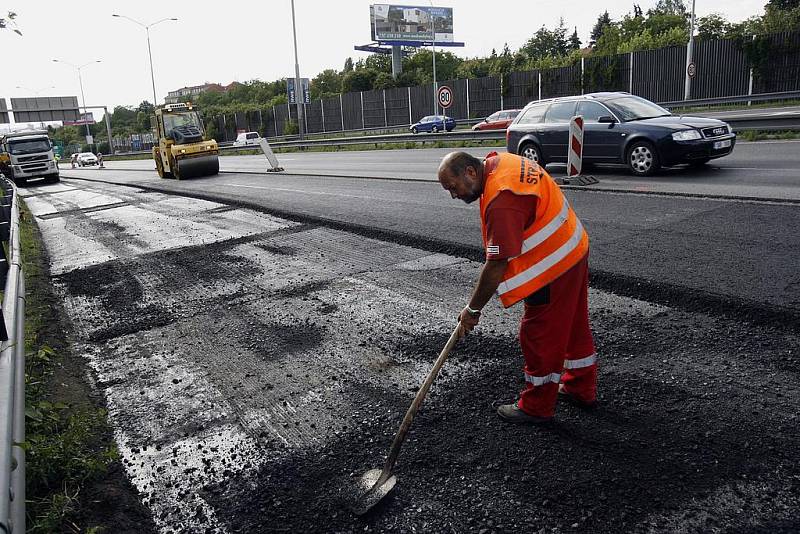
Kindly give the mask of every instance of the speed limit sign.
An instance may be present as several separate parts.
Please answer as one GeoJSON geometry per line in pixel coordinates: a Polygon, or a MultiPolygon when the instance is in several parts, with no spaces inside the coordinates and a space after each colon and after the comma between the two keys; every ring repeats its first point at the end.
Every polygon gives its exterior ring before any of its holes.
{"type": "Polygon", "coordinates": [[[447,86],[440,86],[437,93],[437,98],[439,105],[443,108],[448,108],[452,105],[453,101],[453,96],[451,88],[447,86]]]}
{"type": "Polygon", "coordinates": [[[687,67],[687,73],[689,77],[695,77],[697,70],[696,64],[694,62],[690,62],[687,67]]]}

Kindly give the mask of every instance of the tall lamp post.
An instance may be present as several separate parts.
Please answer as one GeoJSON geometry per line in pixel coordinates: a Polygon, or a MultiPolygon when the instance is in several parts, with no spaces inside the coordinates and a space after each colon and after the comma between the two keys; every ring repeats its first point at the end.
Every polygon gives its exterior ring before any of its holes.
{"type": "MultiPolygon", "coordinates": [[[[434,115],[438,115],[438,111],[439,107],[438,104],[436,66],[436,53],[435,38],[436,40],[435,16],[432,9],[430,14],[430,22],[432,38],[432,45],[433,59],[432,63],[433,85],[434,113],[434,115]]],[[[431,8],[433,8],[432,0],[429,1],[431,8]]]]}
{"type": "Polygon", "coordinates": [[[691,77],[689,73],[689,68],[693,60],[693,49],[694,41],[693,37],[695,26],[695,0],[692,0],[692,8],[690,24],[689,38],[687,48],[685,79],[685,89],[684,100],[689,100],[691,95],[691,77]]]}
{"type": "Polygon", "coordinates": [[[295,97],[298,115],[298,130],[300,139],[304,139],[304,116],[305,94],[301,85],[301,81],[299,71],[296,31],[295,17],[294,0],[291,0],[292,25],[294,44],[295,68],[295,97]]]}
{"type": "MultiPolygon", "coordinates": [[[[53,59],[52,61],[58,63],[62,63],[70,66],[76,69],[78,74],[79,82],[80,86],[82,103],[85,115],[87,109],[86,107],[84,91],[82,83],[81,69],[92,64],[101,62],[101,60],[97,60],[86,63],[82,65],[78,66],[66,61],[57,59],[53,59]]],[[[91,135],[88,122],[86,124],[86,132],[87,138],[91,135]]]]}
{"type": "Polygon", "coordinates": [[[147,41],[151,78],[153,94],[153,105],[156,106],[158,102],[155,85],[151,47],[149,29],[154,26],[163,22],[170,21],[176,21],[179,19],[172,17],[165,18],[149,24],[145,24],[139,21],[125,15],[112,14],[113,17],[122,18],[126,19],[138,25],[146,30],[147,41]]]}

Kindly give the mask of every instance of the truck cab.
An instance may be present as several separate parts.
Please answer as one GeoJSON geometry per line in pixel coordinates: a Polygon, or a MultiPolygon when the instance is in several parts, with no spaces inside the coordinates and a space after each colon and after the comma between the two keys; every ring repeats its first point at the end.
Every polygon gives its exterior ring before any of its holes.
{"type": "Polygon", "coordinates": [[[0,171],[19,185],[23,185],[30,179],[43,177],[46,183],[59,182],[59,170],[54,154],[52,143],[46,131],[40,131],[24,131],[5,134],[0,137],[0,171]]]}

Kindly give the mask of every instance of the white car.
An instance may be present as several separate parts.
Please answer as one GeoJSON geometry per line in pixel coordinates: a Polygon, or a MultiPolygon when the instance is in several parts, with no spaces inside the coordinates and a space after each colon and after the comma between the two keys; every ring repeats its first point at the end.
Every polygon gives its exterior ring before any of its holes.
{"type": "Polygon", "coordinates": [[[79,153],[77,157],[77,162],[80,167],[86,166],[97,165],[98,161],[97,157],[93,153],[89,152],[85,152],[83,153],[79,153]]]}
{"type": "Polygon", "coordinates": [[[237,135],[237,139],[234,141],[233,146],[241,146],[258,145],[261,139],[258,132],[244,132],[237,135]]]}

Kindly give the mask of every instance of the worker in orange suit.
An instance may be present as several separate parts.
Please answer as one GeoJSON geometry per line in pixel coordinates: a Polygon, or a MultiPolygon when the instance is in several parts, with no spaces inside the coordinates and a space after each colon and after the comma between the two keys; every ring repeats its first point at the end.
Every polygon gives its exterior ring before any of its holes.
{"type": "Polygon", "coordinates": [[[459,315],[462,332],[467,335],[480,321],[481,311],[495,292],[504,306],[509,307],[521,301],[525,304],[519,335],[524,361],[525,386],[516,402],[499,406],[497,412],[502,419],[510,422],[540,424],[552,422],[558,397],[588,410],[596,406],[597,359],[588,316],[588,235],[558,186],[546,172],[534,162],[516,155],[491,153],[483,161],[464,152],[453,152],[443,158],[438,171],[438,180],[451,197],[469,203],[479,200],[481,223],[486,259],[469,302],[459,315]]]}

